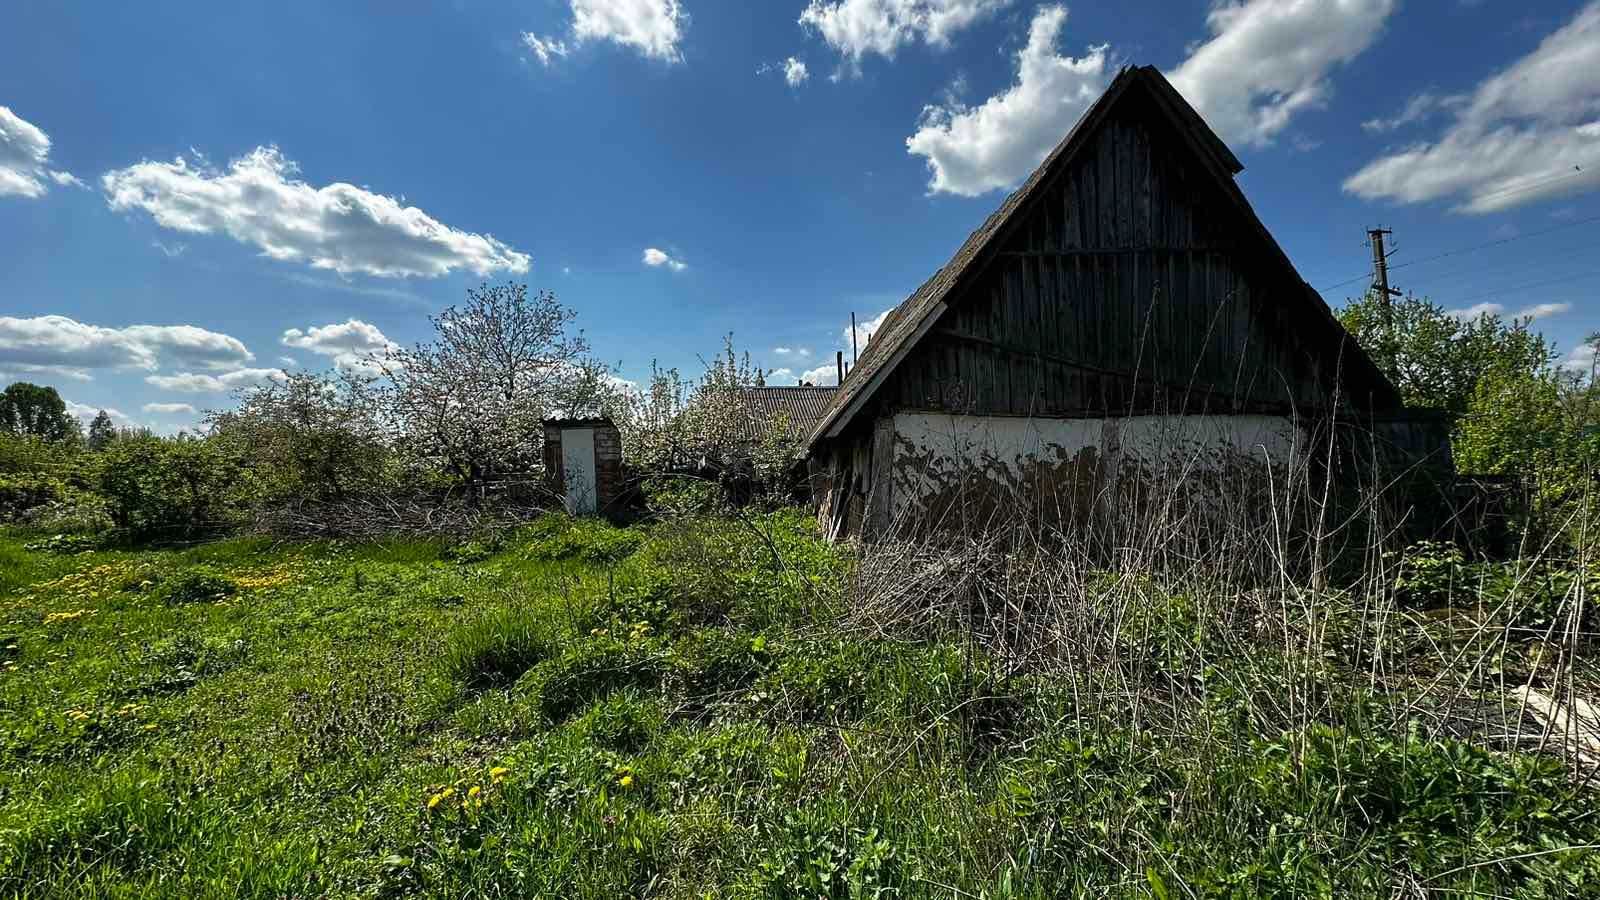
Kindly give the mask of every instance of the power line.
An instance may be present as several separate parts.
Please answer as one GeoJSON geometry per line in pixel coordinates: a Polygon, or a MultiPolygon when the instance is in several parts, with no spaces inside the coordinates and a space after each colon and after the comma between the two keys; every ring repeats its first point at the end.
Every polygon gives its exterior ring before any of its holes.
{"type": "Polygon", "coordinates": [[[1537,259],[1522,257],[1509,259],[1487,260],[1480,264],[1475,261],[1464,261],[1450,268],[1434,273],[1413,274],[1407,281],[1412,293],[1424,293],[1440,285],[1454,284],[1463,280],[1477,279],[1504,274],[1525,275],[1537,270],[1548,270],[1551,266],[1549,259],[1569,260],[1575,258],[1586,260],[1593,245],[1593,239],[1586,236],[1581,243],[1542,248],[1544,258],[1537,259]]]}
{"type": "Polygon", "coordinates": [[[1523,185],[1512,186],[1477,196],[1472,200],[1477,201],[1504,196],[1511,196],[1584,176],[1586,174],[1580,166],[1573,165],[1573,172],[1553,175],[1538,179],[1523,185]]]}
{"type": "MultiPolygon", "coordinates": [[[[1534,232],[1509,237],[1483,243],[1442,252],[1431,256],[1389,265],[1390,271],[1506,244],[1529,238],[1541,236],[1569,228],[1600,221],[1600,214],[1588,218],[1577,220],[1534,232]]],[[[1341,282],[1316,288],[1320,291],[1327,291],[1353,283],[1371,279],[1372,273],[1370,271],[1341,282]]]]}
{"type": "Polygon", "coordinates": [[[1467,303],[1475,300],[1502,297],[1511,292],[1600,276],[1600,270],[1594,271],[1504,288],[1462,298],[1456,298],[1453,303],[1467,303]]]}

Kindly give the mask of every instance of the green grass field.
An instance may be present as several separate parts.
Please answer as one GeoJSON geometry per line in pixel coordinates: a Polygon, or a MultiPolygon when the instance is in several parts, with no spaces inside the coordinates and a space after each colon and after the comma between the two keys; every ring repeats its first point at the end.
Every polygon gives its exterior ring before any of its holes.
{"type": "Polygon", "coordinates": [[[1495,752],[1386,725],[1354,689],[1312,720],[1261,715],[1261,693],[1275,690],[1267,657],[1181,665],[1218,685],[1193,712],[1200,740],[1174,740],[1139,710],[1083,695],[1088,678],[1012,672],[953,632],[916,640],[878,635],[845,614],[852,561],[810,537],[802,515],[782,512],[754,522],[687,522],[624,531],[550,518],[514,535],[449,547],[428,541],[357,545],[236,539],[175,550],[26,549],[40,535],[0,532],[0,896],[173,897],[292,896],[795,897],[1583,896],[1600,894],[1598,803],[1551,757],[1495,752]]]}

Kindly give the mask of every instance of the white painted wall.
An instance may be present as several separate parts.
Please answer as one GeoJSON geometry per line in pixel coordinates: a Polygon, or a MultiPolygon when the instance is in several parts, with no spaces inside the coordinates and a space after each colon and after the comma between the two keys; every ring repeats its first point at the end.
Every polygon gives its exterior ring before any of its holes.
{"type": "Polygon", "coordinates": [[[593,514],[597,511],[596,476],[596,459],[594,445],[594,428],[563,428],[561,434],[562,460],[567,509],[570,514],[577,515],[593,514]]]}
{"type": "Polygon", "coordinates": [[[927,498],[949,493],[952,485],[969,484],[980,478],[1004,484],[1026,484],[1042,466],[1058,465],[1081,456],[1106,461],[1109,478],[1126,462],[1137,462],[1162,477],[1181,478],[1191,474],[1216,473],[1241,464],[1268,465],[1275,470],[1287,470],[1303,452],[1301,433],[1288,418],[1268,416],[1145,416],[1092,419],[992,417],[905,412],[895,415],[891,510],[895,517],[914,514],[927,498]]]}

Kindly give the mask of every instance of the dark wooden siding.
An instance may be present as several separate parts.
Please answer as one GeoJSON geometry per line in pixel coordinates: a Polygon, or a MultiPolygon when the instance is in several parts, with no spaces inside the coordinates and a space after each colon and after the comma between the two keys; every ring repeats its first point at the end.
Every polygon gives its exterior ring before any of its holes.
{"type": "Polygon", "coordinates": [[[1272,412],[1326,408],[1332,391],[1326,336],[1293,320],[1286,310],[1304,310],[1303,286],[1269,261],[1237,209],[1196,166],[1202,165],[1164,118],[1142,108],[1143,103],[1125,102],[1096,134],[1092,147],[1062,173],[1009,235],[993,260],[949,302],[950,308],[895,372],[879,399],[888,408],[931,409],[1002,415],[1099,415],[1122,412],[1272,412]]]}

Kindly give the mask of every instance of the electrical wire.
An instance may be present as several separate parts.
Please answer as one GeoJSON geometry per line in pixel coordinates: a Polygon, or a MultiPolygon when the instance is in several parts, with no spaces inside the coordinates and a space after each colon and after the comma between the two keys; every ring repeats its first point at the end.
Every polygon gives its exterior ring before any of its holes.
{"type": "Polygon", "coordinates": [[[1452,302],[1465,304],[1477,300],[1502,297],[1509,293],[1526,289],[1568,282],[1595,277],[1600,277],[1600,269],[1588,272],[1524,284],[1495,290],[1462,298],[1457,298],[1452,302]]]}
{"type": "Polygon", "coordinates": [[[1475,261],[1463,261],[1469,264],[1449,268],[1432,274],[1413,275],[1406,280],[1407,291],[1413,293],[1424,293],[1440,285],[1452,284],[1471,279],[1478,279],[1505,274],[1520,276],[1551,268],[1548,259],[1567,260],[1577,259],[1587,261],[1581,251],[1592,250],[1593,238],[1585,237],[1584,241],[1579,244],[1548,248],[1541,259],[1517,258],[1491,261],[1487,260],[1474,266],[1475,261]]]}
{"type": "MultiPolygon", "coordinates": [[[[1586,218],[1565,223],[1538,231],[1509,237],[1470,246],[1450,250],[1419,259],[1390,264],[1388,268],[1390,272],[1400,269],[1467,253],[1507,244],[1524,239],[1546,235],[1558,231],[1600,221],[1600,214],[1586,218]]],[[[1319,287],[1318,291],[1326,291],[1372,278],[1370,271],[1338,283],[1319,287]]]]}
{"type": "Polygon", "coordinates": [[[1565,181],[1582,177],[1586,174],[1580,166],[1573,165],[1573,172],[1547,176],[1519,186],[1509,187],[1477,196],[1472,199],[1479,202],[1489,198],[1498,198],[1504,196],[1512,196],[1548,186],[1565,181]]]}

